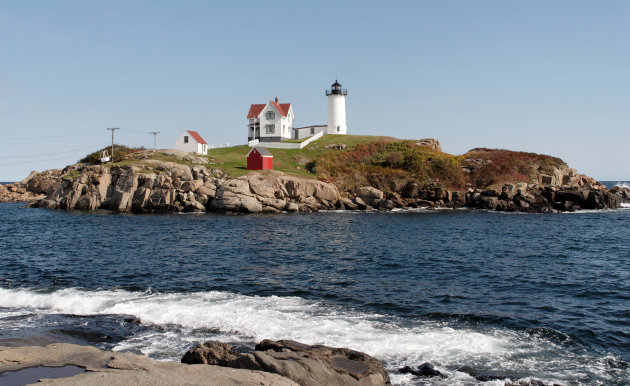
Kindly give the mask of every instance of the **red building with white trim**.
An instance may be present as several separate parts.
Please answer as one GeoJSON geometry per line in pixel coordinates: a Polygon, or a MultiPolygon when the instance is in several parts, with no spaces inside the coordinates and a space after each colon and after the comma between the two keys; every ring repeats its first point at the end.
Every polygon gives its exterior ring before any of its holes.
{"type": "Polygon", "coordinates": [[[247,170],[273,170],[273,156],[270,151],[266,148],[262,147],[253,147],[247,155],[247,170]]]}

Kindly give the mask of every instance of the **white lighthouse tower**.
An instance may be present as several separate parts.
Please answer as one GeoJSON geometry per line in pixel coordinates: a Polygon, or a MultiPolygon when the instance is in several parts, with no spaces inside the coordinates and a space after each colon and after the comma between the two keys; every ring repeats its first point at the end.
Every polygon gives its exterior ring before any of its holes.
{"type": "Polygon", "coordinates": [[[341,85],[336,80],[334,84],[331,85],[331,89],[325,91],[328,98],[328,121],[326,134],[346,134],[347,132],[345,98],[347,94],[347,90],[343,89],[341,85]]]}

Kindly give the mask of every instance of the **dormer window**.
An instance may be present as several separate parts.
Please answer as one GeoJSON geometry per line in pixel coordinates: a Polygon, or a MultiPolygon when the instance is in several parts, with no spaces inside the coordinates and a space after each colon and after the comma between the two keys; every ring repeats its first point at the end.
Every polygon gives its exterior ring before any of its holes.
{"type": "Polygon", "coordinates": [[[265,117],[268,120],[275,120],[275,112],[273,111],[267,111],[265,117]]]}

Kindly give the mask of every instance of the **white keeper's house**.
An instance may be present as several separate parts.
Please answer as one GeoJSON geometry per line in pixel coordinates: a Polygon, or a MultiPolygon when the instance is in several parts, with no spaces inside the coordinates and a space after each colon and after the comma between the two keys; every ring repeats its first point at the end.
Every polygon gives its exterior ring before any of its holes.
{"type": "Polygon", "coordinates": [[[205,140],[195,131],[187,130],[176,140],[174,147],[176,149],[199,154],[206,155],[208,146],[205,140]]]}
{"type": "Polygon", "coordinates": [[[291,103],[279,103],[277,96],[274,101],[270,101],[265,104],[252,104],[247,116],[248,120],[248,141],[257,139],[261,142],[281,142],[292,138],[294,115],[291,103]]]}

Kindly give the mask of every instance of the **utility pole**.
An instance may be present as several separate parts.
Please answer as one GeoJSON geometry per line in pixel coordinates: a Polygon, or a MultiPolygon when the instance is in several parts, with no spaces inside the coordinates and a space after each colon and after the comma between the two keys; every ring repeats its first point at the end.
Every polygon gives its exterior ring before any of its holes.
{"type": "Polygon", "coordinates": [[[119,130],[119,128],[107,128],[108,131],[109,129],[112,133],[112,148],[111,163],[113,163],[114,159],[114,134],[115,130],[119,130]]]}
{"type": "Polygon", "coordinates": [[[151,133],[154,137],[154,150],[158,149],[157,148],[157,141],[156,143],[157,134],[161,133],[159,132],[149,132],[150,135],[151,133]]]}

